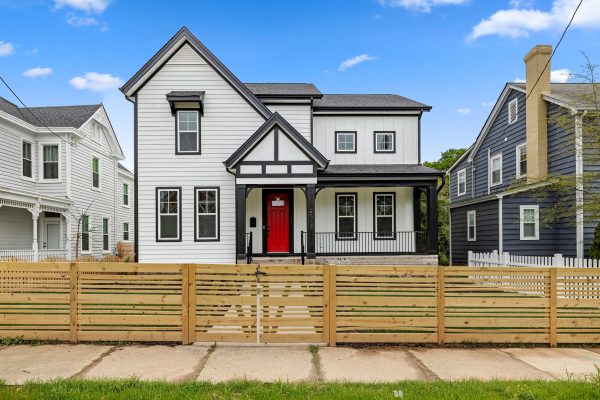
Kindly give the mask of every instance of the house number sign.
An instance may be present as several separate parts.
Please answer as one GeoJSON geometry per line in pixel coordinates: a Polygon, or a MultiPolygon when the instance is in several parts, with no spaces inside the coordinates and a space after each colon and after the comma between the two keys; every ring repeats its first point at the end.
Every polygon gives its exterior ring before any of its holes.
{"type": "Polygon", "coordinates": [[[283,207],[285,204],[284,200],[276,199],[277,200],[272,200],[272,206],[275,207],[283,207]]]}

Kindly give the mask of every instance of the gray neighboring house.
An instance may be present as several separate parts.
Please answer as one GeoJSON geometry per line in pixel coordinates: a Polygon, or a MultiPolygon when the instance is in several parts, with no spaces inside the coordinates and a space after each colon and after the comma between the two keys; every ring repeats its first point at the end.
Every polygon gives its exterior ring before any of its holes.
{"type": "Polygon", "coordinates": [[[133,174],[120,164],[124,157],[103,104],[45,107],[21,108],[0,96],[0,259],[42,260],[51,257],[73,259],[76,253],[77,217],[85,211],[79,253],[99,258],[114,253],[118,241],[133,239],[134,189],[133,174]]]}
{"type": "MultiPolygon", "coordinates": [[[[591,84],[550,83],[550,46],[537,46],[525,56],[527,82],[506,84],[475,142],[468,150],[448,171],[450,190],[451,264],[467,264],[468,251],[481,252],[498,251],[530,256],[550,256],[558,252],[570,257],[584,257],[589,249],[597,221],[584,221],[583,212],[578,208],[575,221],[543,223],[543,215],[553,204],[553,199],[532,195],[533,186],[548,183],[547,177],[564,174],[577,175],[578,185],[583,185],[583,173],[595,167],[585,160],[581,146],[575,147],[576,140],[581,140],[580,119],[586,109],[590,109],[594,106],[582,100],[582,95],[591,91],[591,84]],[[556,115],[572,116],[572,124],[557,123],[556,115]]],[[[585,200],[581,191],[574,190],[572,201],[581,204],[585,200]]]]}

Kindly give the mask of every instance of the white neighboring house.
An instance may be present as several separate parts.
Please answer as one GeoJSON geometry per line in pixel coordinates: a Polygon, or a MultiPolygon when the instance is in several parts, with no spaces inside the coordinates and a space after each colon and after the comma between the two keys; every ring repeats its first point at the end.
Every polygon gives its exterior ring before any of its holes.
{"type": "Polygon", "coordinates": [[[118,162],[125,158],[102,104],[69,106],[21,108],[0,97],[0,259],[10,257],[34,261],[54,257],[74,258],[76,254],[77,219],[85,212],[79,254],[99,258],[115,252],[116,243],[124,239],[133,240],[134,189],[133,174],[118,162]]]}
{"type": "Polygon", "coordinates": [[[313,84],[265,83],[244,84],[193,35],[184,27],[120,89],[135,107],[136,234],[136,252],[141,262],[180,262],[231,263],[260,258],[261,262],[285,258],[297,262],[303,255],[311,262],[399,263],[437,264],[437,184],[443,173],[420,165],[420,118],[430,106],[396,95],[323,95],[313,84]],[[427,224],[421,225],[420,204],[422,194],[426,194],[428,206],[427,224]]]}

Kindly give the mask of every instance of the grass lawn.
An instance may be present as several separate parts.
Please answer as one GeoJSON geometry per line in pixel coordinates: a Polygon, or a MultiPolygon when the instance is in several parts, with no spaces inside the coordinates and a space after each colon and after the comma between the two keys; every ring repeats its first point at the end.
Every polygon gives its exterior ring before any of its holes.
{"type": "Polygon", "coordinates": [[[29,384],[22,386],[10,386],[0,385],[0,399],[175,399],[179,400],[190,399],[305,399],[395,399],[394,391],[402,391],[402,399],[458,399],[462,400],[475,399],[509,399],[514,400],[567,399],[571,400],[600,399],[600,379],[585,382],[577,381],[542,382],[538,381],[507,382],[503,381],[484,382],[474,381],[448,382],[401,382],[393,384],[370,384],[314,383],[291,384],[279,383],[264,384],[253,382],[237,382],[221,384],[195,383],[170,384],[164,383],[146,383],[134,380],[114,381],[102,381],[66,380],[43,384],[29,384]]]}

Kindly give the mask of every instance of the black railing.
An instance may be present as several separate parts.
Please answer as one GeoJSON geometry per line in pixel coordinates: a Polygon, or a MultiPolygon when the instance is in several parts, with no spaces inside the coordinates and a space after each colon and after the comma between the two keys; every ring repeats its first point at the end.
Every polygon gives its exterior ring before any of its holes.
{"type": "Polygon", "coordinates": [[[251,264],[253,262],[252,261],[253,239],[252,232],[248,232],[247,234],[246,232],[246,260],[247,264],[251,264]]]}
{"type": "Polygon", "coordinates": [[[305,263],[305,257],[306,253],[305,246],[305,236],[306,232],[302,231],[301,232],[301,237],[300,235],[301,241],[301,264],[304,265],[305,263]]]}
{"type": "MultiPolygon", "coordinates": [[[[428,250],[427,239],[427,233],[422,231],[399,231],[397,232],[354,232],[350,233],[330,232],[319,232],[315,233],[315,254],[320,255],[388,255],[411,254],[427,254],[428,250]]],[[[306,232],[302,232],[302,258],[304,254],[305,243],[307,239],[306,232]]]]}

